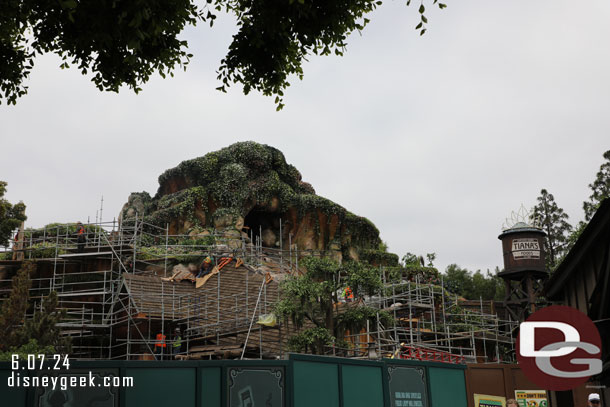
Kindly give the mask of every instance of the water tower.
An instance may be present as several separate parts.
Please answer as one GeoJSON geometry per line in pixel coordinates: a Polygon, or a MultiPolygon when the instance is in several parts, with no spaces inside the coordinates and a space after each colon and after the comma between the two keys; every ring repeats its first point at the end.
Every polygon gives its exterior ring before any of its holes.
{"type": "Polygon", "coordinates": [[[536,221],[532,219],[529,213],[523,205],[517,213],[513,212],[504,225],[503,231],[498,237],[502,242],[504,265],[504,271],[498,274],[505,281],[505,295],[504,302],[507,312],[513,320],[523,321],[536,310],[536,304],[539,303],[544,283],[548,277],[545,263],[544,240],[546,233],[539,228],[536,221]]]}

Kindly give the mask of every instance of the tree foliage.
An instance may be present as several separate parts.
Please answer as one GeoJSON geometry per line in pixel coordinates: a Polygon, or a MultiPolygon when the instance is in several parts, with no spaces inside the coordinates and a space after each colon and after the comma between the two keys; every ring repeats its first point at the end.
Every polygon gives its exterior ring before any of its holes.
{"type": "Polygon", "coordinates": [[[25,345],[28,350],[33,346],[38,346],[40,352],[33,353],[53,353],[60,350],[68,351],[70,347],[69,341],[60,335],[60,330],[57,325],[65,314],[57,309],[58,301],[56,292],[51,292],[42,302],[40,309],[30,309],[29,298],[29,292],[31,285],[31,280],[30,276],[36,268],[35,264],[31,262],[25,262],[12,280],[12,289],[9,297],[2,304],[0,311],[0,331],[5,333],[4,337],[0,344],[0,353],[5,352],[19,353],[25,345]],[[33,317],[28,319],[24,318],[29,310],[33,313],[33,317]]]}
{"type": "Polygon", "coordinates": [[[576,242],[597,210],[602,201],[610,197],[610,149],[603,154],[604,159],[605,159],[596,175],[596,179],[589,186],[592,192],[592,193],[587,201],[583,202],[583,208],[585,217],[585,221],[579,222],[574,228],[572,233],[568,236],[565,253],[569,252],[576,242]]]}
{"type": "Polygon", "coordinates": [[[565,252],[572,227],[568,222],[568,215],[556,203],[553,195],[549,193],[546,189],[542,189],[540,195],[537,199],[537,204],[533,209],[533,216],[538,219],[542,228],[547,234],[545,241],[546,262],[546,266],[549,271],[554,269],[565,252]]]}
{"type": "MultiPolygon", "coordinates": [[[[315,353],[322,353],[325,346],[330,344],[337,340],[341,340],[346,330],[358,329],[369,320],[377,319],[377,311],[367,306],[355,304],[336,316],[337,304],[341,301],[340,294],[347,286],[351,289],[356,299],[379,292],[382,282],[377,270],[365,264],[357,262],[347,262],[340,265],[327,258],[306,257],[302,263],[307,272],[301,276],[291,276],[281,284],[282,299],[276,304],[275,313],[281,318],[286,319],[290,318],[298,329],[306,325],[313,326],[303,330],[291,338],[289,343],[292,351],[311,351],[315,353]]],[[[389,314],[381,312],[380,319],[388,320],[389,314]]]]}
{"type": "Polygon", "coordinates": [[[63,58],[62,69],[74,64],[83,74],[92,73],[94,85],[101,90],[118,91],[120,86],[126,85],[136,91],[156,72],[163,76],[170,74],[175,67],[187,65],[190,57],[186,50],[187,43],[177,36],[187,25],[195,23],[199,17],[197,7],[189,0],[139,0],[127,1],[105,0],[8,0],[0,3],[0,58],[3,62],[0,72],[0,98],[6,98],[9,104],[28,91],[23,82],[31,72],[36,55],[51,52],[63,58]]]}
{"type": "Polygon", "coordinates": [[[34,263],[26,262],[12,279],[12,289],[10,295],[2,304],[0,311],[0,332],[6,333],[3,339],[0,343],[0,351],[6,350],[10,347],[22,344],[23,336],[23,331],[22,327],[25,321],[25,315],[29,306],[28,301],[31,285],[30,274],[34,271],[35,267],[34,263]]]}
{"type": "Polygon", "coordinates": [[[287,344],[289,349],[294,352],[306,352],[310,351],[315,354],[323,354],[326,346],[330,345],[335,342],[336,338],[330,333],[330,330],[325,328],[317,326],[315,327],[302,330],[299,334],[293,335],[288,339],[287,344]]]}
{"type": "Polygon", "coordinates": [[[54,346],[42,346],[34,339],[30,339],[27,343],[18,346],[14,346],[10,348],[6,351],[0,351],[0,361],[9,361],[12,359],[12,355],[17,354],[21,360],[27,360],[28,355],[40,355],[42,354],[47,355],[51,355],[56,353],[54,346]]]}
{"type": "Polygon", "coordinates": [[[473,273],[467,269],[461,267],[456,264],[451,264],[446,269],[444,279],[444,284],[448,291],[470,300],[494,300],[499,301],[503,300],[504,294],[504,284],[502,279],[497,275],[500,271],[497,267],[493,275],[489,270],[484,274],[479,270],[473,273]]]}
{"type": "MultiPolygon", "coordinates": [[[[7,183],[0,180],[0,245],[4,246],[8,246],[13,231],[19,227],[21,223],[27,219],[25,215],[25,205],[21,202],[13,205],[5,199],[3,198],[6,192],[7,183]]],[[[0,62],[0,71],[2,65],[0,62]]]]}
{"type": "MultiPolygon", "coordinates": [[[[127,86],[138,93],[153,73],[172,76],[176,67],[186,68],[192,55],[188,53],[188,43],[178,37],[184,28],[202,21],[213,25],[218,12],[226,12],[236,17],[238,29],[218,70],[219,90],[225,91],[232,84],[242,84],[244,93],[254,90],[270,96],[276,96],[277,107],[281,110],[283,92],[289,85],[288,76],[303,77],[303,62],[311,55],[344,55],[349,34],[363,29],[369,21],[365,16],[381,4],[381,0],[274,0],[262,1],[238,0],[208,0],[199,5],[193,0],[134,0],[130,1],[108,0],[7,0],[0,2],[0,60],[4,61],[0,68],[0,102],[4,99],[10,104],[26,93],[25,80],[31,72],[36,55],[48,52],[55,53],[63,59],[62,69],[74,65],[84,74],[91,73],[94,84],[101,90],[117,92],[121,86],[127,86]]],[[[420,21],[416,27],[422,35],[426,30],[425,6],[422,1],[419,7],[420,21]]],[[[442,9],[447,6],[434,0],[433,4],[442,9]]]]}
{"type": "Polygon", "coordinates": [[[58,310],[58,299],[56,291],[52,291],[48,296],[44,298],[40,309],[34,309],[34,316],[30,319],[26,320],[23,331],[24,338],[28,341],[34,339],[41,346],[51,346],[58,350],[68,351],[70,347],[69,341],[65,338],[61,338],[61,331],[58,324],[65,315],[62,311],[58,310]]]}
{"type": "MultiPolygon", "coordinates": [[[[572,248],[584,230],[587,225],[587,223],[583,221],[580,221],[576,226],[568,237],[566,244],[565,254],[567,254],[572,248]]],[[[559,260],[558,263],[560,262],[559,260]]]]}
{"type": "Polygon", "coordinates": [[[588,201],[583,202],[583,207],[585,214],[585,220],[588,221],[592,218],[598,207],[602,201],[610,196],[610,149],[603,154],[603,158],[605,159],[596,175],[596,179],[588,186],[592,191],[588,201]]]}
{"type": "Polygon", "coordinates": [[[408,252],[402,257],[402,263],[406,266],[415,266],[430,267],[434,267],[433,263],[436,258],[436,253],[428,253],[424,256],[418,255],[408,252]],[[427,259],[427,263],[426,265],[425,259],[427,259]]]}
{"type": "Polygon", "coordinates": [[[402,263],[406,266],[424,266],[423,257],[417,255],[409,252],[407,252],[402,258],[402,263]]]}

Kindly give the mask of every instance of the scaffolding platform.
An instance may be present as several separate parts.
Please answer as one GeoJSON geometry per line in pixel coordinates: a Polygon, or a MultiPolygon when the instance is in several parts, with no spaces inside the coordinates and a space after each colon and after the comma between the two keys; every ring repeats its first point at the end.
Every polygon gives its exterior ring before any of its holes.
{"type": "MultiPolygon", "coordinates": [[[[186,350],[179,357],[185,359],[239,357],[284,357],[288,337],[297,331],[290,321],[281,321],[272,328],[255,323],[262,316],[271,313],[280,297],[279,284],[286,276],[299,275],[299,257],[319,253],[301,251],[291,246],[289,250],[263,248],[260,238],[247,240],[242,236],[242,245],[229,250],[220,233],[216,244],[205,245],[189,244],[191,236],[170,236],[168,227],[164,229],[136,220],[132,222],[91,225],[96,234],[89,237],[83,252],[79,253],[69,225],[57,225],[55,229],[46,229],[41,237],[33,234],[26,238],[27,247],[18,250],[27,258],[36,256],[41,247],[57,254],[51,258],[35,258],[38,265],[29,295],[38,310],[45,295],[57,291],[60,308],[68,315],[59,325],[63,334],[72,338],[75,358],[88,359],[154,359],[153,352],[159,333],[170,347],[178,329],[186,350]],[[199,289],[190,281],[162,281],[173,274],[175,267],[197,268],[204,257],[210,255],[218,262],[223,256],[235,258],[199,289]],[[245,261],[238,268],[236,258],[245,261]]],[[[419,280],[388,283],[385,279],[385,268],[379,268],[383,286],[377,295],[364,298],[364,305],[389,313],[394,318],[390,326],[383,326],[378,317],[376,321],[369,320],[365,329],[347,336],[350,348],[327,347],[327,353],[355,357],[391,357],[403,344],[429,350],[432,355],[448,355],[449,360],[505,361],[513,346],[512,333],[516,322],[500,320],[493,304],[464,300],[461,313],[449,312],[460,308],[458,299],[439,286],[424,283],[419,280]]],[[[10,279],[0,280],[0,293],[10,292],[10,279]]],[[[12,269],[21,264],[20,259],[0,262],[12,269]]],[[[348,304],[342,304],[335,309],[340,313],[348,304]]]]}
{"type": "Polygon", "coordinates": [[[95,252],[91,251],[93,252],[72,253],[62,254],[58,255],[59,258],[85,258],[96,257],[100,257],[100,256],[104,257],[114,254],[111,252],[99,252],[95,251],[95,252]]]}

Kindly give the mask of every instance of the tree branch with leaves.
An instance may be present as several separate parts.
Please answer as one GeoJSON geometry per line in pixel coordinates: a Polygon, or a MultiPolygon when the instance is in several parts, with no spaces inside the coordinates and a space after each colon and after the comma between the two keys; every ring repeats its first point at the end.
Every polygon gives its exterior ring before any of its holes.
{"type": "MultiPolygon", "coordinates": [[[[218,70],[219,90],[224,91],[233,84],[241,84],[246,95],[253,90],[274,98],[278,111],[284,106],[283,97],[291,76],[303,79],[303,63],[311,55],[344,55],[348,36],[354,32],[361,32],[370,21],[366,16],[383,3],[379,0],[273,0],[261,1],[239,0],[208,0],[202,3],[191,0],[136,0],[126,1],[104,0],[7,0],[0,2],[0,76],[0,100],[13,104],[27,92],[26,80],[32,71],[36,56],[46,53],[54,53],[62,58],[61,69],[73,66],[83,74],[91,74],[94,85],[100,90],[116,92],[124,85],[138,93],[153,74],[172,77],[176,69],[186,69],[193,55],[188,52],[188,43],[180,37],[186,27],[202,22],[207,23],[212,27],[221,11],[236,17],[238,29],[218,70]]],[[[416,28],[423,36],[428,21],[423,0],[419,8],[421,21],[416,28]]],[[[441,9],[447,6],[432,0],[441,9]]]]}
{"type": "Polygon", "coordinates": [[[542,189],[532,212],[533,217],[537,219],[546,234],[545,242],[546,262],[547,270],[551,271],[555,268],[566,251],[569,236],[573,228],[568,221],[569,216],[556,203],[553,195],[549,193],[546,189],[542,189]]]}
{"type": "Polygon", "coordinates": [[[364,305],[359,299],[378,293],[382,285],[381,279],[377,270],[369,265],[353,261],[340,264],[326,258],[307,257],[301,263],[306,271],[303,275],[290,277],[281,284],[281,300],[275,305],[275,313],[280,319],[291,320],[299,331],[289,339],[289,347],[294,351],[324,353],[324,347],[342,341],[346,332],[360,329],[367,320],[375,320],[378,316],[387,323],[392,317],[387,313],[364,305]],[[354,303],[341,305],[341,292],[347,287],[351,288],[355,299],[354,303]]]}
{"type": "Polygon", "coordinates": [[[610,149],[603,154],[603,158],[605,159],[596,175],[596,179],[589,186],[592,192],[588,201],[583,202],[583,207],[585,214],[585,220],[588,221],[592,218],[600,203],[605,199],[610,198],[610,149]]]}

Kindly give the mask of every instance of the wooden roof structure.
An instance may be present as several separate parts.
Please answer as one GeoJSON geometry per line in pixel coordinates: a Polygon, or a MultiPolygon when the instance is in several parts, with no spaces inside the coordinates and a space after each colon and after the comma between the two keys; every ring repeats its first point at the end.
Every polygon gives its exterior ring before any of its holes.
{"type": "MultiPolygon", "coordinates": [[[[247,265],[236,266],[235,260],[224,267],[200,288],[195,288],[195,283],[185,280],[176,282],[164,281],[156,274],[123,274],[124,294],[128,295],[132,314],[138,318],[147,318],[169,322],[186,329],[186,335],[203,343],[213,344],[221,353],[230,347],[243,347],[248,330],[252,323],[252,332],[248,345],[249,350],[254,345],[264,350],[266,354],[279,354],[282,345],[279,327],[269,327],[256,324],[259,316],[272,312],[273,305],[279,298],[278,274],[274,274],[275,278],[269,273],[264,274],[247,265]]],[[[206,348],[206,357],[210,350],[206,348]]],[[[202,355],[192,355],[196,358],[202,355]]]]}

